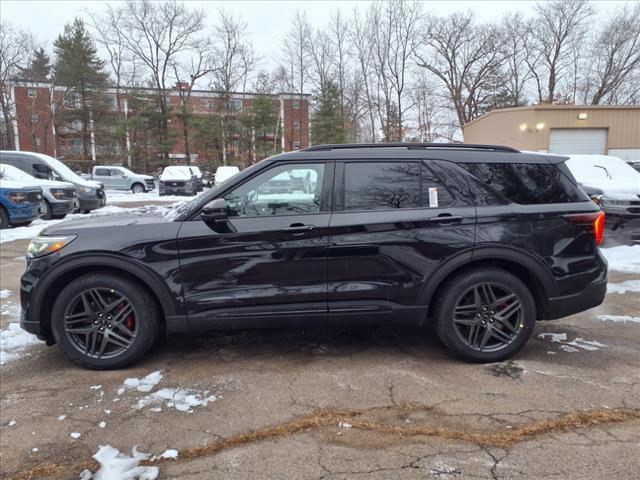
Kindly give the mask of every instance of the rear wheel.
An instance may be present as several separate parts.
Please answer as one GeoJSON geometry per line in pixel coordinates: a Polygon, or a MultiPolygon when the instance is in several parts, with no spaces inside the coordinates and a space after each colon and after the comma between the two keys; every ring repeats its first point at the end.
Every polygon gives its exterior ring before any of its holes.
{"type": "Polygon", "coordinates": [[[147,352],[158,336],[160,312],[153,298],[140,284],[125,277],[108,273],[93,273],[79,277],[62,290],[53,306],[51,324],[55,340],[68,358],[79,364],[91,369],[110,369],[123,368],[136,362],[147,352]]]}
{"type": "Polygon", "coordinates": [[[519,278],[508,272],[495,268],[469,270],[454,277],[442,287],[442,295],[437,301],[435,307],[435,325],[437,334],[444,344],[456,355],[466,360],[474,362],[495,362],[504,360],[514,355],[526,344],[533,331],[536,313],[534,300],[528,288],[519,278]]]}

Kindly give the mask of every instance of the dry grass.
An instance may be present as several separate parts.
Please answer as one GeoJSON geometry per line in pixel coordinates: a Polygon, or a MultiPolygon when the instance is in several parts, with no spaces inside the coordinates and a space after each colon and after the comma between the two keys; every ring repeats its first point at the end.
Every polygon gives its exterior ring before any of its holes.
{"type": "MultiPolygon", "coordinates": [[[[351,411],[321,411],[296,419],[273,426],[237,435],[202,446],[180,449],[179,459],[183,461],[191,459],[212,456],[224,450],[265,440],[286,437],[302,432],[337,426],[339,422],[349,422],[353,429],[372,432],[379,434],[400,437],[425,436],[476,444],[484,446],[507,448],[521,442],[554,432],[560,432],[599,425],[640,420],[640,409],[599,409],[571,413],[560,417],[532,422],[510,429],[491,431],[471,431],[441,427],[423,426],[391,425],[373,420],[362,419],[363,412],[351,411]]],[[[19,474],[15,480],[27,480],[49,477],[69,478],[77,475],[85,469],[95,470],[98,466],[95,461],[86,461],[72,465],[41,464],[19,474]]],[[[148,464],[158,464],[164,460],[159,459],[153,462],[142,462],[148,464]]],[[[405,409],[412,410],[413,406],[406,406],[405,409]]]]}

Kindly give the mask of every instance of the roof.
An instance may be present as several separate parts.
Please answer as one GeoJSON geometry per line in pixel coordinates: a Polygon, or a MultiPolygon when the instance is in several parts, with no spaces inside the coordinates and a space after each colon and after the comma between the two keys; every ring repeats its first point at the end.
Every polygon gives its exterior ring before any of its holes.
{"type": "Polygon", "coordinates": [[[635,109],[640,110],[640,105],[567,105],[545,104],[541,104],[537,105],[502,108],[492,110],[485,114],[467,123],[463,127],[463,129],[479,121],[483,120],[492,115],[507,112],[517,112],[553,110],[573,110],[577,111],[594,110],[631,110],[635,109]]]}
{"type": "Polygon", "coordinates": [[[313,146],[303,150],[284,153],[270,157],[269,161],[311,161],[336,159],[341,160],[355,159],[384,160],[438,159],[459,163],[546,163],[556,164],[565,161],[568,157],[543,155],[538,153],[521,152],[511,147],[493,145],[483,145],[458,143],[454,144],[396,143],[380,143],[378,144],[337,144],[313,146]]]}

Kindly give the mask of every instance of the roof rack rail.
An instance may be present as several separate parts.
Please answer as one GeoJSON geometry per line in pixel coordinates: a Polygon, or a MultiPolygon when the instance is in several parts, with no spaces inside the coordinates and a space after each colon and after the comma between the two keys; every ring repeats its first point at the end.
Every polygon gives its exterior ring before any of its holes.
{"type": "Polygon", "coordinates": [[[306,152],[321,151],[327,151],[345,149],[391,148],[405,148],[410,150],[429,149],[472,149],[521,153],[519,150],[511,147],[496,145],[470,144],[457,143],[374,143],[352,144],[329,144],[312,146],[302,150],[306,152]]]}

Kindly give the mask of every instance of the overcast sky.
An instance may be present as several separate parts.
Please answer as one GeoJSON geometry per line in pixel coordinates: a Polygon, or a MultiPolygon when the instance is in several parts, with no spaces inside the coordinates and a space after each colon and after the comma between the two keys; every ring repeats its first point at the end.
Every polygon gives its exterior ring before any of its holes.
{"type": "MultiPolygon", "coordinates": [[[[350,15],[355,6],[365,9],[369,1],[299,1],[213,1],[191,0],[186,2],[190,6],[203,9],[207,16],[207,24],[212,25],[215,21],[220,8],[241,16],[246,23],[257,52],[264,59],[263,66],[273,66],[273,58],[277,57],[283,33],[288,30],[291,18],[298,9],[306,11],[310,23],[316,28],[324,26],[328,21],[331,12],[338,8],[350,15]]],[[[86,17],[86,11],[100,12],[104,9],[105,1],[77,0],[73,1],[39,0],[0,0],[0,18],[19,27],[28,28],[45,48],[50,52],[53,39],[63,31],[64,24],[72,20],[75,16],[86,17]]],[[[481,21],[490,21],[498,19],[507,11],[520,11],[526,15],[532,13],[533,1],[464,1],[448,0],[425,2],[424,10],[440,15],[446,15],[456,11],[473,10],[481,21]]],[[[592,2],[598,11],[600,18],[615,10],[617,6],[623,5],[625,1],[597,1],[592,2]]]]}

